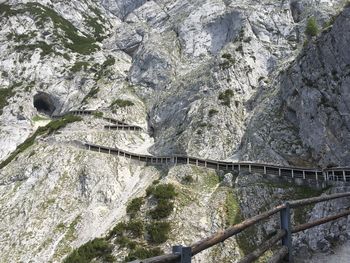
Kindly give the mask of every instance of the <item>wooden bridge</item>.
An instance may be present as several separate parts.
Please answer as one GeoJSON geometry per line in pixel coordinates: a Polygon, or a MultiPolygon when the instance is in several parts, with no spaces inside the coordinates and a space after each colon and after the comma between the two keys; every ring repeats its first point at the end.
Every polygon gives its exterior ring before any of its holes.
{"type": "Polygon", "coordinates": [[[82,143],[84,148],[92,151],[115,155],[123,157],[153,165],[167,165],[190,164],[197,166],[218,170],[229,171],[244,171],[281,176],[284,176],[292,178],[298,178],[306,180],[321,181],[337,181],[350,182],[350,167],[339,167],[326,169],[312,168],[307,168],[288,166],[281,166],[261,163],[249,162],[237,162],[219,161],[207,159],[202,159],[193,157],[177,155],[169,156],[156,156],[139,154],[115,148],[88,143],[82,143]]]}
{"type": "MultiPolygon", "coordinates": [[[[116,130],[135,131],[142,131],[143,129],[139,126],[135,125],[131,125],[119,120],[113,119],[115,118],[105,117],[101,116],[101,118],[113,124],[114,125],[105,125],[104,128],[110,130],[116,130]]],[[[54,115],[51,117],[56,118],[60,118],[67,115],[84,116],[91,116],[95,115],[98,116],[99,112],[94,110],[71,110],[73,111],[68,111],[62,114],[58,115],[54,115]]]]}
{"type": "MultiPolygon", "coordinates": [[[[276,165],[252,162],[237,162],[219,161],[179,155],[167,156],[157,156],[137,154],[116,148],[109,147],[87,143],[83,143],[85,148],[94,151],[121,156],[154,165],[167,165],[190,164],[217,170],[230,171],[243,171],[254,172],[264,174],[282,176],[291,178],[315,181],[335,181],[350,182],[350,167],[337,167],[325,169],[315,168],[310,168],[287,166],[280,166],[276,165]]],[[[100,112],[93,110],[71,110],[59,115],[51,116],[54,118],[59,118],[66,115],[87,116],[96,115],[113,124],[111,125],[105,125],[104,128],[110,130],[142,131],[143,130],[140,126],[130,125],[122,121],[112,118],[99,116],[100,112]]]]}

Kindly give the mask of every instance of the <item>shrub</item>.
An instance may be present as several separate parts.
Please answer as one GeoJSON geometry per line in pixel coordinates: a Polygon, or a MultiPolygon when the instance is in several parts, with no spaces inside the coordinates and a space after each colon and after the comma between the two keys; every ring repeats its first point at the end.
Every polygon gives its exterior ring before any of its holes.
{"type": "Polygon", "coordinates": [[[114,236],[122,236],[124,232],[126,225],[124,222],[121,222],[117,224],[109,233],[107,237],[109,239],[113,237],[114,236]]]}
{"type": "Polygon", "coordinates": [[[109,239],[110,239],[115,236],[120,237],[124,235],[127,232],[132,236],[136,238],[142,236],[144,229],[144,225],[142,221],[136,220],[138,221],[129,221],[128,223],[122,222],[118,223],[109,233],[107,237],[109,239]]]}
{"type": "Polygon", "coordinates": [[[163,185],[158,185],[151,190],[152,195],[159,200],[164,199],[173,199],[176,195],[175,191],[175,187],[171,184],[161,184],[163,185]]]}
{"type": "Polygon", "coordinates": [[[111,107],[112,107],[116,106],[121,108],[131,106],[135,105],[134,104],[132,101],[120,99],[116,99],[116,100],[112,102],[111,107]]]}
{"type": "Polygon", "coordinates": [[[149,212],[150,216],[154,219],[160,219],[165,218],[169,216],[173,210],[174,206],[172,202],[170,202],[167,200],[161,199],[160,201],[159,199],[157,206],[149,212]]]}
{"type": "Polygon", "coordinates": [[[149,236],[149,241],[152,243],[157,244],[164,243],[168,238],[168,237],[170,230],[170,223],[166,222],[156,222],[149,224],[146,228],[147,232],[149,236]]]}
{"type": "Polygon", "coordinates": [[[128,262],[134,260],[140,259],[144,259],[157,256],[163,254],[163,251],[159,248],[154,248],[150,249],[142,247],[138,247],[137,249],[129,253],[127,257],[125,258],[125,262],[128,262]]]}
{"type": "Polygon", "coordinates": [[[217,114],[219,112],[215,109],[210,109],[208,114],[209,116],[210,117],[211,117],[217,114]]]}
{"type": "Polygon", "coordinates": [[[129,221],[125,226],[125,230],[127,231],[135,238],[141,237],[143,234],[144,229],[144,225],[142,221],[136,220],[138,221],[129,221]]]}
{"type": "Polygon", "coordinates": [[[97,112],[93,112],[93,116],[97,117],[98,118],[104,117],[103,116],[103,112],[95,111],[97,112]]]}
{"type": "Polygon", "coordinates": [[[2,114],[3,110],[4,107],[8,105],[8,99],[14,95],[14,93],[12,89],[10,88],[6,88],[4,89],[0,89],[0,115],[2,114]]]}
{"type": "Polygon", "coordinates": [[[226,106],[230,107],[231,99],[231,98],[234,94],[232,90],[228,89],[225,91],[220,93],[218,97],[218,99],[222,101],[221,104],[225,105],[226,106]]]}
{"type": "Polygon", "coordinates": [[[317,35],[319,30],[318,27],[317,21],[316,21],[315,17],[310,17],[307,22],[306,28],[305,30],[305,34],[309,37],[313,37],[317,35]]]}
{"type": "Polygon", "coordinates": [[[194,181],[193,177],[190,175],[186,175],[182,180],[184,183],[189,184],[193,183],[194,181]]]}
{"type": "Polygon", "coordinates": [[[89,262],[93,259],[100,257],[104,260],[108,262],[112,262],[116,259],[111,255],[112,249],[111,245],[105,240],[100,238],[97,238],[93,240],[88,242],[80,247],[74,250],[63,262],[66,263],[84,263],[89,262]]]}
{"type": "Polygon", "coordinates": [[[95,97],[96,97],[99,91],[99,87],[96,87],[92,88],[89,92],[84,98],[82,101],[83,104],[87,102],[90,98],[95,97]]]}
{"type": "Polygon", "coordinates": [[[87,69],[89,65],[89,63],[87,62],[81,61],[77,61],[71,68],[71,72],[74,73],[78,72],[82,70],[87,70],[87,69]]]}
{"type": "Polygon", "coordinates": [[[137,244],[137,243],[133,241],[126,237],[122,236],[116,238],[115,243],[119,245],[121,248],[126,247],[130,249],[135,249],[137,244]]]}
{"type": "Polygon", "coordinates": [[[136,198],[131,201],[127,206],[126,211],[128,215],[132,218],[134,218],[138,212],[139,212],[141,207],[143,203],[144,202],[142,197],[138,198],[136,198]]]}

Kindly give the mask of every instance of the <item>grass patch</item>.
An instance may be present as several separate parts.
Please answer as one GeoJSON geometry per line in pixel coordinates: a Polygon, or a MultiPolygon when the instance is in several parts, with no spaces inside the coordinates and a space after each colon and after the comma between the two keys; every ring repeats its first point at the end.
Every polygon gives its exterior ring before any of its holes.
{"type": "Polygon", "coordinates": [[[160,219],[168,217],[172,213],[174,206],[174,204],[173,203],[168,201],[169,200],[165,200],[161,199],[163,200],[159,200],[157,206],[149,212],[149,213],[153,220],[154,219],[160,219]]]}
{"type": "Polygon", "coordinates": [[[7,106],[9,104],[8,99],[14,95],[16,93],[11,89],[13,88],[7,88],[3,89],[0,89],[0,116],[3,112],[3,108],[7,106]]]}
{"type": "MultiPolygon", "coordinates": [[[[63,46],[69,49],[74,52],[82,54],[90,54],[95,51],[99,48],[96,44],[96,40],[92,37],[78,31],[78,30],[72,23],[65,19],[54,10],[38,3],[33,3],[32,2],[21,5],[21,8],[15,9],[10,6],[6,4],[0,4],[0,11],[4,16],[8,17],[13,15],[29,13],[34,17],[36,26],[41,29],[43,29],[47,23],[48,19],[53,23],[54,29],[54,34],[57,39],[56,40],[60,41],[63,46]]],[[[44,54],[48,54],[47,52],[52,50],[52,46],[45,43],[46,42],[42,42],[34,45],[30,45],[25,48],[34,49],[38,46],[36,45],[40,45],[46,50],[43,50],[44,54]]],[[[19,47],[24,48],[23,45],[19,47]]]]}
{"type": "Polygon", "coordinates": [[[208,113],[208,115],[210,118],[217,114],[218,112],[218,110],[214,109],[210,109],[208,113]]]}
{"type": "Polygon", "coordinates": [[[112,251],[112,246],[105,240],[101,238],[97,238],[93,240],[88,242],[72,252],[63,262],[66,263],[84,263],[89,262],[94,259],[97,258],[101,258],[106,262],[114,262],[115,258],[111,255],[112,251]]]}
{"type": "Polygon", "coordinates": [[[93,87],[87,95],[86,95],[82,101],[82,104],[88,103],[86,102],[91,98],[96,98],[99,91],[100,90],[99,87],[94,87],[94,89],[93,87]]]}
{"type": "Polygon", "coordinates": [[[317,35],[319,31],[318,24],[315,18],[316,17],[310,17],[307,21],[306,30],[305,28],[305,33],[308,37],[312,37],[317,36],[317,35]]]}
{"type": "Polygon", "coordinates": [[[226,90],[225,91],[220,93],[218,97],[218,98],[221,102],[221,104],[226,106],[229,107],[230,107],[231,102],[231,98],[232,98],[234,94],[232,90],[228,89],[226,90]]]}
{"type": "Polygon", "coordinates": [[[33,122],[44,121],[50,120],[48,118],[40,116],[41,115],[35,115],[32,119],[33,122]]]}
{"type": "Polygon", "coordinates": [[[226,196],[225,204],[226,218],[226,225],[227,227],[240,223],[243,219],[241,215],[240,208],[238,202],[232,191],[229,191],[226,196]]]}
{"type": "Polygon", "coordinates": [[[7,165],[13,160],[21,153],[23,152],[34,144],[36,137],[45,134],[50,134],[64,127],[68,124],[74,122],[83,120],[80,117],[71,115],[66,115],[60,119],[53,121],[50,122],[50,123],[43,127],[39,127],[33,135],[32,135],[28,138],[21,144],[17,147],[15,151],[5,160],[0,164],[0,169],[1,169],[7,165]]]}
{"type": "Polygon", "coordinates": [[[160,244],[165,242],[168,238],[171,227],[169,222],[155,222],[146,226],[146,229],[149,239],[150,242],[156,244],[160,244]]]}
{"type": "Polygon", "coordinates": [[[134,218],[140,210],[141,207],[144,202],[144,201],[142,197],[138,197],[140,198],[134,198],[127,206],[126,211],[130,218],[134,218]]]}
{"type": "Polygon", "coordinates": [[[103,116],[103,112],[95,111],[97,112],[93,112],[93,116],[94,116],[98,118],[102,118],[103,116]]]}
{"type": "Polygon", "coordinates": [[[110,107],[114,107],[116,106],[120,108],[129,107],[129,106],[133,106],[135,104],[132,101],[120,99],[117,99],[113,101],[110,107]]]}
{"type": "Polygon", "coordinates": [[[148,196],[153,195],[155,198],[159,200],[164,199],[174,199],[176,195],[175,189],[174,185],[170,184],[163,184],[155,186],[153,185],[152,185],[146,189],[146,196],[148,196]]]}
{"type": "Polygon", "coordinates": [[[139,259],[144,259],[157,256],[163,254],[164,252],[159,248],[153,248],[137,247],[134,251],[130,252],[126,258],[125,257],[125,262],[127,262],[139,259]]]}
{"type": "Polygon", "coordinates": [[[235,59],[232,56],[232,55],[228,53],[224,53],[222,56],[222,57],[224,60],[223,62],[219,64],[220,68],[224,70],[229,68],[233,66],[232,65],[235,63],[235,59]]]}
{"type": "Polygon", "coordinates": [[[89,66],[89,63],[87,62],[82,61],[78,61],[70,68],[72,69],[70,69],[72,73],[74,73],[78,72],[82,70],[86,71],[89,66]]]}

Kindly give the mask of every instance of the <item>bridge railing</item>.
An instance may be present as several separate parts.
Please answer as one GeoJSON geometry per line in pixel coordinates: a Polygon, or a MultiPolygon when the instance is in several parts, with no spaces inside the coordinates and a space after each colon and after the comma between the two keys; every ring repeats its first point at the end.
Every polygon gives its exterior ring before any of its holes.
{"type": "Polygon", "coordinates": [[[303,206],[345,197],[350,197],[350,192],[345,193],[340,193],[292,201],[277,206],[265,212],[247,219],[227,229],[216,233],[187,247],[179,246],[173,246],[173,252],[168,254],[141,260],[132,261],[132,263],[190,263],[193,256],[224,241],[229,238],[234,236],[248,228],[278,213],[280,214],[280,227],[273,236],[261,244],[252,252],[239,261],[239,263],[249,263],[254,261],[264,254],[267,250],[272,248],[279,241],[281,241],[281,248],[269,259],[269,263],[281,262],[283,260],[290,262],[292,261],[293,248],[292,245],[292,236],[293,234],[346,216],[350,215],[350,209],[331,216],[321,218],[315,221],[295,226],[292,226],[291,221],[291,210],[303,206]]]}
{"type": "Polygon", "coordinates": [[[153,165],[166,165],[171,164],[175,165],[182,164],[189,164],[212,169],[228,171],[242,171],[255,172],[265,174],[288,177],[294,179],[300,179],[316,181],[339,181],[350,182],[350,168],[342,167],[344,168],[332,168],[324,170],[317,168],[305,168],[290,166],[280,166],[262,163],[244,162],[237,162],[221,161],[197,158],[188,156],[175,155],[171,156],[156,156],[134,153],[124,150],[88,143],[84,143],[87,149],[100,152],[121,156],[153,165]]]}

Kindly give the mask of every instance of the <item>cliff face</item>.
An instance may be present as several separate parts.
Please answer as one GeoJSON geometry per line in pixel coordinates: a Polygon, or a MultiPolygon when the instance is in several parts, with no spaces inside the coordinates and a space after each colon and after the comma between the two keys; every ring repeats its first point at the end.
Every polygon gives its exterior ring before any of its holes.
{"type": "Polygon", "coordinates": [[[348,117],[349,58],[348,49],[345,44],[349,39],[349,17],[350,11],[348,7],[333,19],[334,23],[325,28],[318,38],[307,43],[301,53],[288,67],[284,68],[273,84],[272,91],[265,92],[263,102],[256,110],[250,123],[247,141],[243,144],[247,152],[248,158],[251,158],[250,152],[256,157],[264,159],[270,152],[270,158],[277,158],[284,159],[297,164],[301,164],[305,161],[312,164],[316,163],[324,167],[329,166],[346,166],[349,160],[348,145],[349,137],[348,133],[349,121],[348,117]]]}
{"type": "MultiPolygon", "coordinates": [[[[325,25],[344,6],[344,1],[249,1],[198,0],[130,1],[119,0],[87,1],[11,1],[0,2],[0,161],[13,156],[12,162],[0,169],[0,261],[60,262],[73,249],[93,238],[103,236],[125,217],[125,205],[136,196],[143,196],[146,188],[160,177],[162,183],[173,183],[180,195],[175,201],[175,210],[168,219],[174,223],[170,239],[160,246],[166,248],[175,243],[191,243],[231,223],[241,215],[245,217],[258,210],[248,207],[244,200],[248,193],[239,190],[232,200],[232,175],[227,175],[223,184],[218,181],[224,177],[187,166],[175,167],[166,172],[120,157],[113,157],[80,149],[76,141],[86,141],[146,154],[185,154],[214,159],[237,159],[308,165],[346,165],[349,157],[346,149],[348,145],[347,125],[348,71],[349,9],[345,9],[327,29],[303,48],[305,23],[308,17],[315,16],[320,26],[325,25]],[[102,128],[107,122],[98,115],[86,117],[55,132],[38,136],[28,145],[20,145],[40,127],[48,123],[51,115],[59,114],[72,109],[95,109],[110,117],[141,126],[142,132],[107,131],[102,128]],[[189,186],[183,183],[184,174],[195,179],[189,186]]],[[[197,256],[198,263],[205,259],[230,261],[224,246],[197,256]]],[[[237,256],[243,254],[245,240],[233,240],[227,244],[237,256]]],[[[121,261],[127,253],[126,249],[116,246],[112,252],[121,261]]],[[[274,203],[278,203],[282,197],[273,195],[274,203]]],[[[291,188],[290,198],[298,196],[291,188]]],[[[151,201],[143,209],[155,206],[151,201]]]]}

